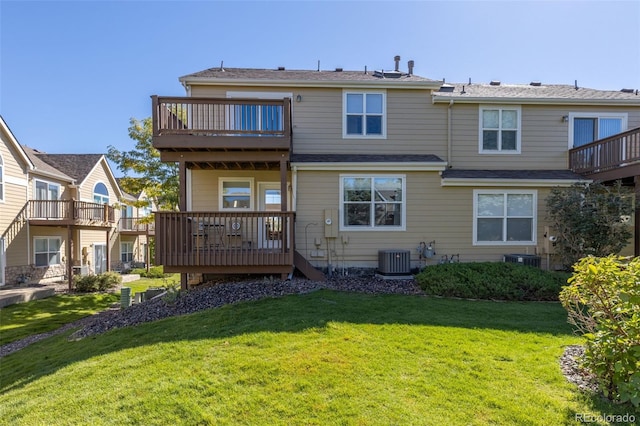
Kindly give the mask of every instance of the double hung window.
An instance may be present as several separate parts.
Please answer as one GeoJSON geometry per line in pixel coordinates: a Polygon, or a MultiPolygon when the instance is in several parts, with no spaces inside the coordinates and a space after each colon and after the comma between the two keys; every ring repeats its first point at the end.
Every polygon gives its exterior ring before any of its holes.
{"type": "Polygon", "coordinates": [[[520,153],[521,147],[521,109],[518,107],[492,107],[486,106],[480,108],[480,144],[479,148],[481,153],[500,153],[509,154],[520,153]]]}
{"type": "Polygon", "coordinates": [[[57,265],[61,263],[61,239],[58,237],[34,237],[34,244],[35,248],[34,253],[34,262],[36,266],[46,266],[57,265]]]}
{"type": "Polygon", "coordinates": [[[344,114],[343,121],[343,136],[347,138],[382,138],[386,137],[386,94],[382,92],[344,92],[343,107],[344,114]]]}
{"type": "Polygon", "coordinates": [[[124,262],[132,262],[133,260],[133,242],[121,242],[121,247],[120,245],[121,251],[121,261],[124,262]]]}
{"type": "Polygon", "coordinates": [[[405,176],[341,176],[341,206],[342,210],[341,223],[341,228],[355,230],[362,229],[369,230],[373,229],[386,230],[405,230],[405,176]]]}
{"type": "Polygon", "coordinates": [[[530,244],[535,243],[536,211],[536,191],[526,191],[474,190],[474,217],[473,232],[474,244],[479,245],[514,244],[530,244]]]}
{"type": "Polygon", "coordinates": [[[221,207],[223,210],[246,209],[253,210],[253,179],[247,178],[220,178],[219,184],[220,202],[221,207]]]}

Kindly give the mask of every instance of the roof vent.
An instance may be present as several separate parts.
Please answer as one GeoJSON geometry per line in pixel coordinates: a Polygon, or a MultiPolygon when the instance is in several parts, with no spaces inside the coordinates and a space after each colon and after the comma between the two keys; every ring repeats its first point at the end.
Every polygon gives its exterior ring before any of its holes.
{"type": "Polygon", "coordinates": [[[279,66],[277,70],[280,71],[284,71],[285,69],[285,67],[283,66],[279,66]]]}
{"type": "Polygon", "coordinates": [[[541,86],[541,82],[539,81],[532,81],[531,83],[530,81],[530,86],[539,87],[541,86]]]}
{"type": "Polygon", "coordinates": [[[438,91],[441,92],[449,92],[449,93],[454,91],[455,86],[448,84],[443,84],[439,89],[438,91]]]}
{"type": "Polygon", "coordinates": [[[491,86],[500,86],[501,82],[498,80],[492,80],[490,83],[491,86]]]}
{"type": "Polygon", "coordinates": [[[373,75],[376,77],[381,78],[399,78],[403,76],[402,72],[398,71],[391,71],[379,70],[381,71],[376,70],[373,75]]]}
{"type": "Polygon", "coordinates": [[[397,72],[399,71],[399,64],[401,57],[398,55],[397,54],[394,58],[395,66],[394,70],[397,72]]]}
{"type": "Polygon", "coordinates": [[[335,68],[335,72],[342,72],[343,70],[344,69],[340,67],[336,67],[338,68],[335,68]]]}
{"type": "Polygon", "coordinates": [[[408,63],[408,73],[409,75],[413,75],[414,67],[414,60],[409,60],[408,63]]]}
{"type": "Polygon", "coordinates": [[[626,93],[630,93],[630,94],[634,93],[634,89],[632,89],[624,88],[620,90],[621,92],[626,93]]]}

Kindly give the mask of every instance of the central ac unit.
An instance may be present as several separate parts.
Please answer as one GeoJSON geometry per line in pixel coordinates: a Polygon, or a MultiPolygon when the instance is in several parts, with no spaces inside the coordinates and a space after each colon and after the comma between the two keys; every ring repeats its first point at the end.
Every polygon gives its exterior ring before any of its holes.
{"type": "Polygon", "coordinates": [[[378,252],[379,256],[379,263],[378,270],[381,275],[406,275],[411,273],[410,262],[410,250],[381,250],[378,252]]]}

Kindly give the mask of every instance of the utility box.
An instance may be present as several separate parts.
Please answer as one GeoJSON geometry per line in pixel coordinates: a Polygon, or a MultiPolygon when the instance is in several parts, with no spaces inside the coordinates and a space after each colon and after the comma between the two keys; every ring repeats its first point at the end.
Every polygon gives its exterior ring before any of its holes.
{"type": "Polygon", "coordinates": [[[338,213],[337,209],[324,209],[324,222],[325,238],[338,238],[338,213]]]}

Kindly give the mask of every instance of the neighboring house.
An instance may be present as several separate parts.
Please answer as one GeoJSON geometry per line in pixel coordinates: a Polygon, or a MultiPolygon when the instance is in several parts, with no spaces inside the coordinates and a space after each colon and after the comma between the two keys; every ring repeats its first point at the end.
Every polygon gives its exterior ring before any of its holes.
{"type": "Polygon", "coordinates": [[[117,227],[119,236],[119,257],[112,262],[112,269],[125,272],[135,267],[148,267],[150,257],[150,239],[155,233],[155,223],[151,214],[154,208],[154,204],[148,199],[143,191],[135,195],[124,192],[121,199],[120,214],[117,227]]]}
{"type": "MultiPolygon", "coordinates": [[[[500,261],[510,254],[528,255],[546,268],[553,265],[553,247],[545,214],[545,200],[551,188],[588,180],[605,170],[622,170],[620,166],[640,161],[638,128],[612,140],[627,144],[624,149],[594,148],[599,140],[640,126],[640,96],[630,91],[602,91],[564,85],[449,84],[414,75],[412,60],[406,72],[400,70],[398,56],[393,71],[306,71],[279,69],[212,68],[180,78],[188,97],[152,97],[153,141],[163,161],[178,161],[180,172],[180,212],[156,213],[156,262],[164,265],[167,272],[191,273],[190,283],[218,273],[291,273],[294,267],[311,277],[319,278],[313,267],[334,275],[376,268],[393,273],[453,259],[463,261],[500,261]]],[[[625,169],[625,183],[634,183],[635,169],[625,169]]]]}
{"type": "Polygon", "coordinates": [[[4,121],[0,119],[2,142],[0,155],[3,166],[0,175],[3,189],[0,212],[0,260],[1,285],[28,282],[45,282],[62,279],[73,274],[99,273],[107,271],[114,262],[125,257],[142,263],[144,259],[147,230],[125,229],[121,232],[117,225],[122,223],[120,217],[128,212],[117,207],[125,196],[120,189],[103,154],[47,154],[18,143],[4,121]]]}

